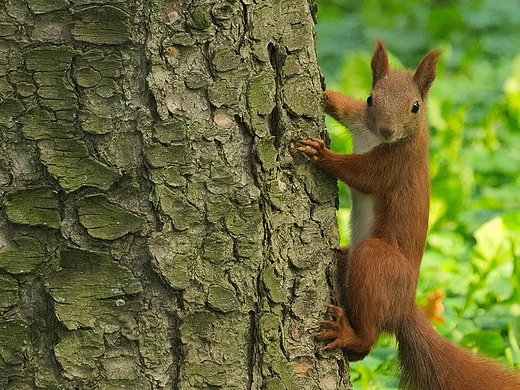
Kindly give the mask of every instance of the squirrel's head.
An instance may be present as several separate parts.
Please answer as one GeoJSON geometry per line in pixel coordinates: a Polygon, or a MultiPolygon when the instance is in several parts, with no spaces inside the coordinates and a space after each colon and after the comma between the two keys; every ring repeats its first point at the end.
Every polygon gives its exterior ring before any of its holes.
{"type": "Polygon", "coordinates": [[[387,51],[382,41],[378,39],[375,51],[371,63],[373,80],[371,93],[367,100],[367,106],[365,112],[365,123],[371,132],[384,142],[389,143],[408,137],[418,131],[425,122],[426,101],[429,89],[436,76],[436,67],[441,51],[435,50],[426,55],[414,72],[409,71],[391,70],[389,67],[387,51]]]}

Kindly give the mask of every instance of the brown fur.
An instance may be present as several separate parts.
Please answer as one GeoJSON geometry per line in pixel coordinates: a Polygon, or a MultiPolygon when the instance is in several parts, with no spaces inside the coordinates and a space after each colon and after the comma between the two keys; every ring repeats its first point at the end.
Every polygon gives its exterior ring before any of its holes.
{"type": "Polygon", "coordinates": [[[361,197],[369,195],[373,209],[373,220],[369,234],[350,248],[343,248],[337,258],[337,285],[339,306],[328,306],[336,321],[322,321],[323,332],[317,334],[318,340],[331,340],[326,349],[342,348],[349,360],[360,360],[368,354],[382,331],[396,334],[399,344],[399,358],[403,370],[401,386],[413,390],[520,390],[520,380],[515,372],[452,344],[441,336],[432,328],[415,303],[415,294],[427,233],[429,205],[428,138],[425,109],[428,92],[435,77],[439,50],[429,53],[414,72],[389,70],[386,49],[379,39],[371,62],[373,82],[370,104],[336,92],[326,91],[328,99],[325,111],[350,129],[356,142],[355,134],[369,134],[368,139],[374,141],[375,146],[362,153],[339,155],[326,148],[320,139],[311,139],[300,141],[305,147],[296,148],[311,158],[316,164],[344,182],[361,197]],[[412,107],[418,104],[420,110],[413,112],[412,107]]]}

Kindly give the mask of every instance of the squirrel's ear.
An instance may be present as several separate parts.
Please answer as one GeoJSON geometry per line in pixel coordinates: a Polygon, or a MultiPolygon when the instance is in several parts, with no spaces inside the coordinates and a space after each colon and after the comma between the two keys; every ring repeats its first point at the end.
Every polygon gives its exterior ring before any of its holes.
{"type": "Polygon", "coordinates": [[[378,81],[386,75],[389,70],[388,55],[385,47],[382,40],[378,38],[376,41],[376,48],[373,56],[371,61],[372,77],[372,87],[374,87],[378,81]]]}
{"type": "Polygon", "coordinates": [[[413,79],[417,86],[423,100],[425,99],[427,95],[431,85],[436,77],[436,69],[438,60],[441,53],[441,50],[434,50],[425,56],[417,68],[414,75],[413,79]]]}

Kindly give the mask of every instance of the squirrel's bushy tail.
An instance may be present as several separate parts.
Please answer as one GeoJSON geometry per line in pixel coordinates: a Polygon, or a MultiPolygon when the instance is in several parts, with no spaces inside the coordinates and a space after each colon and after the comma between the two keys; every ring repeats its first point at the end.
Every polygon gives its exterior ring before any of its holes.
{"type": "Polygon", "coordinates": [[[411,390],[520,390],[520,375],[513,370],[496,363],[492,360],[478,355],[453,344],[436,332],[422,313],[416,306],[413,313],[406,322],[396,334],[399,345],[399,359],[402,369],[400,388],[411,390]]]}

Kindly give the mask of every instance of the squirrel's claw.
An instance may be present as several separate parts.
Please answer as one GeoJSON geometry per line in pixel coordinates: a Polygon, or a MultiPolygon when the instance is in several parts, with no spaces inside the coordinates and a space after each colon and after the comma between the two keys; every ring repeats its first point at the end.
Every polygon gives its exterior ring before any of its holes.
{"type": "Polygon", "coordinates": [[[319,157],[319,156],[325,148],[325,144],[323,140],[316,138],[310,138],[303,140],[298,140],[297,142],[305,146],[299,147],[293,148],[297,151],[301,152],[311,159],[311,160],[316,161],[319,157]]]}
{"type": "Polygon", "coordinates": [[[320,341],[333,340],[325,346],[326,351],[338,348],[343,348],[347,346],[348,342],[348,337],[352,331],[343,309],[334,305],[326,305],[329,312],[335,317],[336,321],[320,321],[319,324],[325,331],[316,333],[315,336],[316,340],[320,341]]]}

